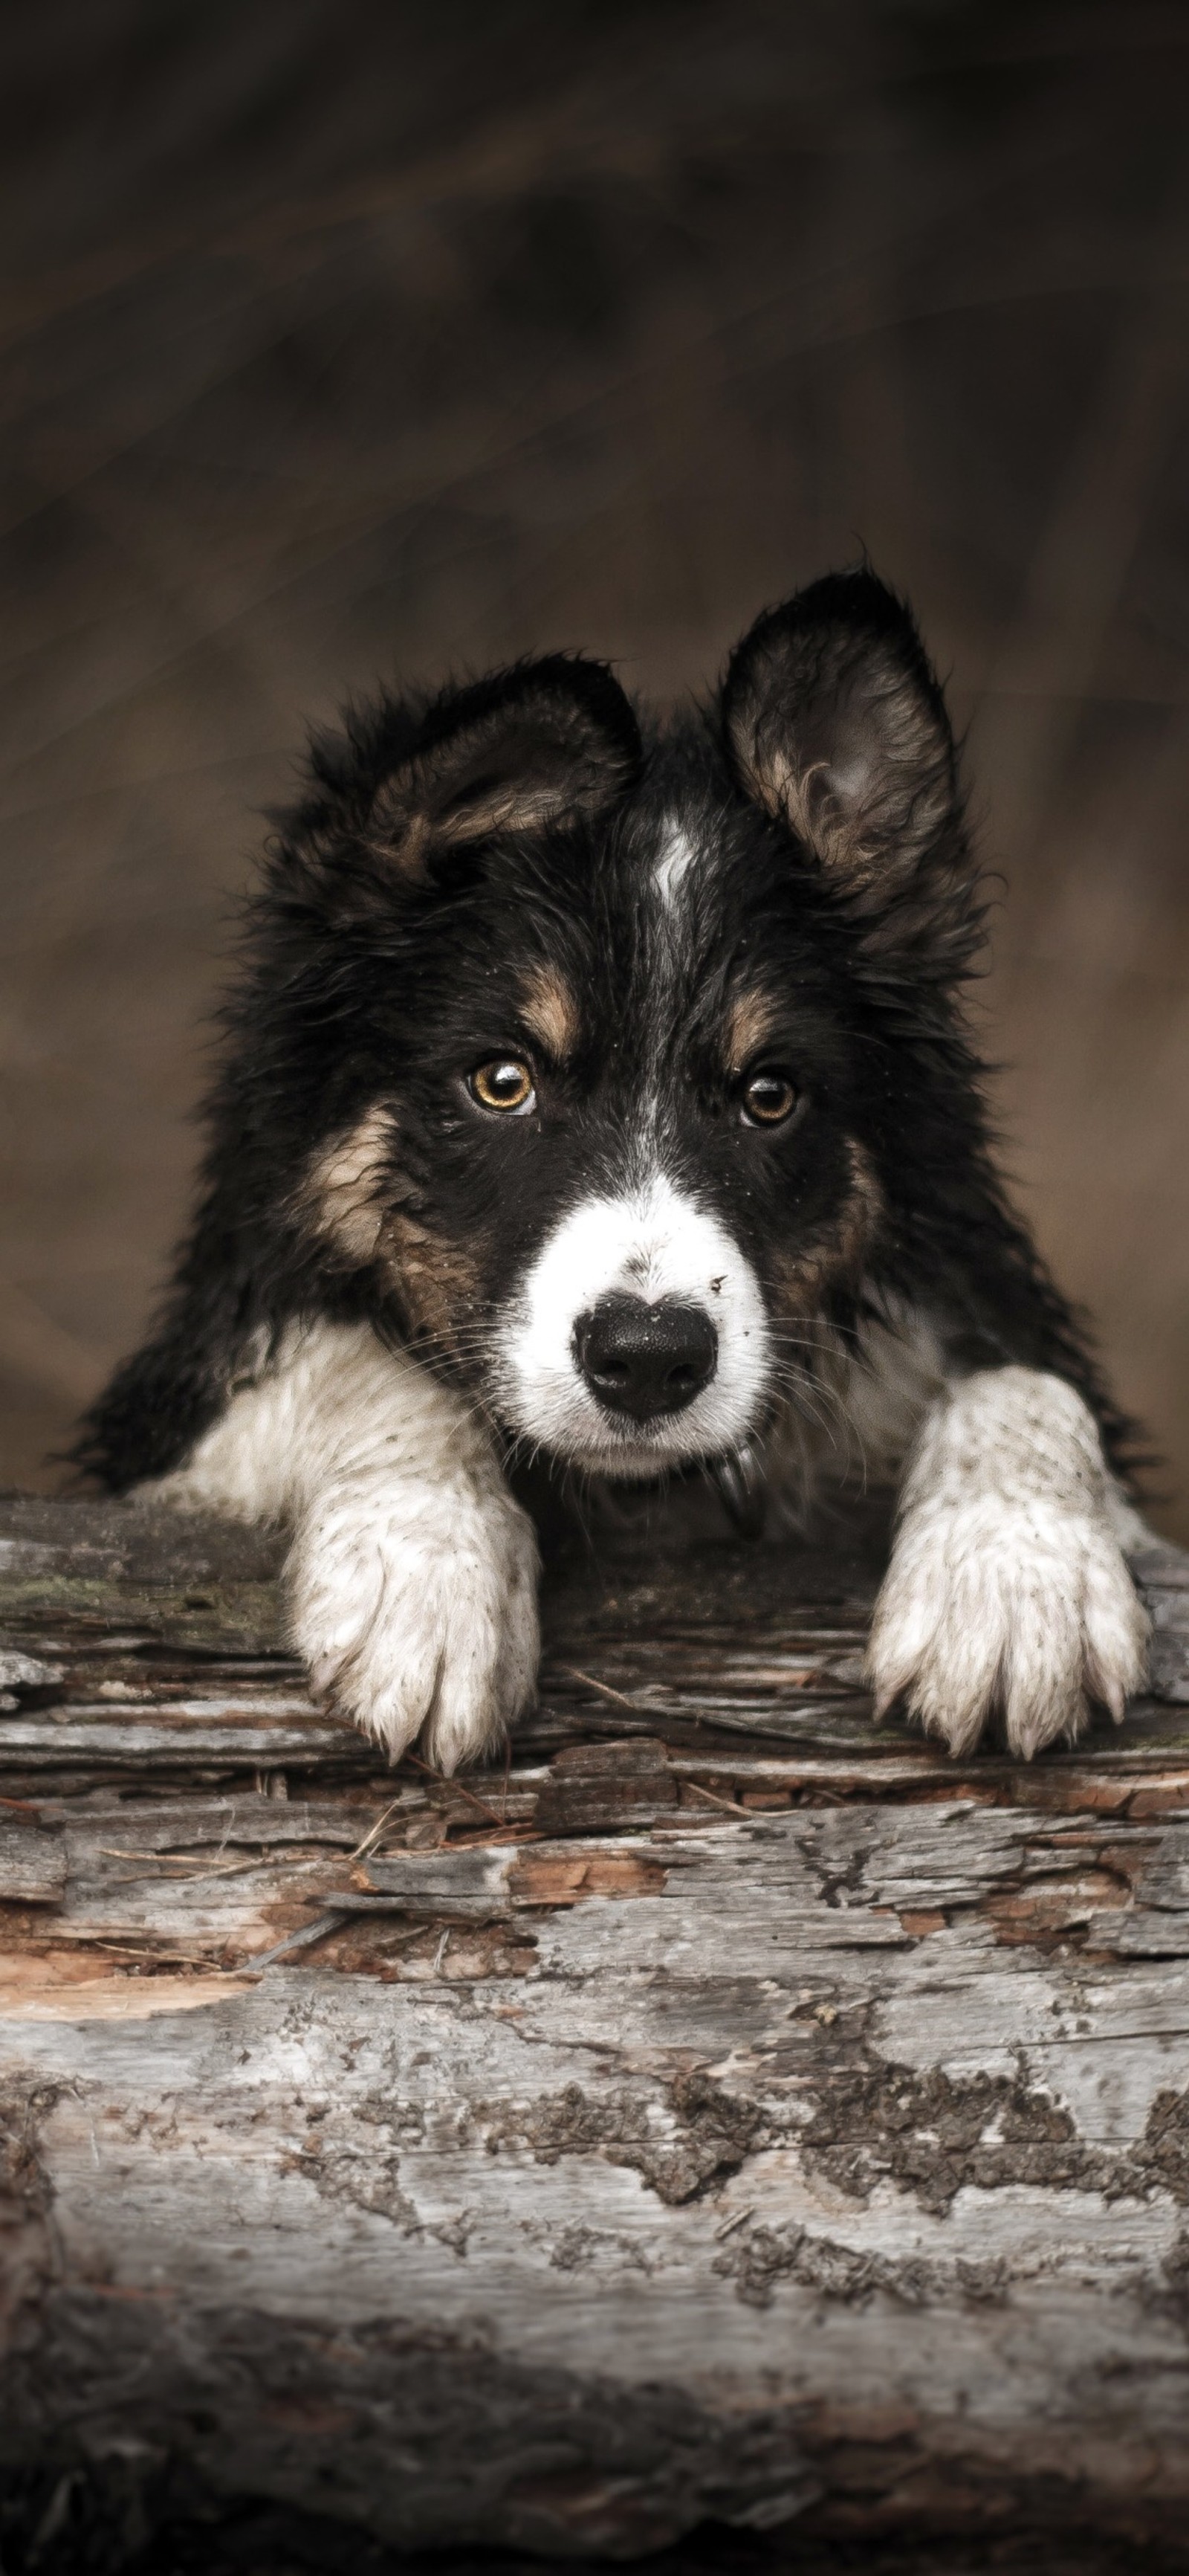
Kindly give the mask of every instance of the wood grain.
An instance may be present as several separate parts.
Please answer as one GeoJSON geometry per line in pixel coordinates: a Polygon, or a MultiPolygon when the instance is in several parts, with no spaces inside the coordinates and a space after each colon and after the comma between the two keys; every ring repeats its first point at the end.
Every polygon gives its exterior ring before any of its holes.
{"type": "Polygon", "coordinates": [[[126,1507],[17,1502],[0,1508],[2,2043],[0,2086],[7,2140],[0,2456],[62,2468],[119,2455],[151,2498],[170,2459],[212,2511],[264,2496],[403,2546],[469,2541],[631,2557],[702,2522],[855,2534],[1059,2517],[1063,2528],[1176,2536],[1189,2494],[1189,2067],[1189,1561],[1160,1548],[1142,1568],[1161,1643],[1156,1686],[1125,1725],[1021,1769],[993,1749],[955,1765],[895,1724],[876,1731],[855,1674],[879,1559],[877,1522],[819,1548],[737,1547],[696,1513],[555,1568],[540,1706],[499,1768],[446,1784],[411,1758],[394,1772],[307,1697],[285,1652],[267,1542],[126,1507]]]}

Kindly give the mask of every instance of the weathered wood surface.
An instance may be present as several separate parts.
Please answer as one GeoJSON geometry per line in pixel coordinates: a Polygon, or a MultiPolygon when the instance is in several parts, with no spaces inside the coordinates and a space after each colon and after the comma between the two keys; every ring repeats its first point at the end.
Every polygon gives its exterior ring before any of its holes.
{"type": "Polygon", "coordinates": [[[650,1555],[630,1533],[554,1580],[540,1705],[507,1767],[446,1785],[408,1761],[395,1773],[310,1700],[281,1639],[270,1544],[109,1506],[14,1502],[0,1506],[0,1847],[4,2257],[0,2445],[10,2459],[120,2463],[158,2493],[164,2463],[183,2461],[189,2495],[276,2498],[400,2542],[468,2538],[630,2556],[711,2517],[743,2526],[868,2531],[903,2522],[1028,2519],[1177,2533],[1189,2501],[1189,1560],[1155,1549],[1141,1570],[1157,1626],[1153,1691],[1127,1723],[1022,1771],[992,1750],[956,1765],[897,1726],[874,1730],[858,1673],[877,1561],[869,1549],[736,1548],[715,1531],[668,1530],[650,1555]]]}

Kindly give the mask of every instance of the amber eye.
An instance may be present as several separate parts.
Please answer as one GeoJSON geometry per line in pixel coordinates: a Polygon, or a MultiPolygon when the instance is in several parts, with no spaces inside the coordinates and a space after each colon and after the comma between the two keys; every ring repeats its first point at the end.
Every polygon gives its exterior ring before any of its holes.
{"type": "Polygon", "coordinates": [[[774,1126],[785,1121],[796,1107],[799,1095],[792,1081],[780,1071],[763,1069],[750,1076],[743,1088],[742,1103],[744,1117],[749,1123],[766,1126],[774,1126]]]}
{"type": "Polygon", "coordinates": [[[532,1072],[524,1059],[510,1056],[493,1058],[476,1068],[470,1076],[468,1086],[472,1096],[481,1106],[490,1111],[517,1112],[533,1107],[535,1096],[532,1072]]]}

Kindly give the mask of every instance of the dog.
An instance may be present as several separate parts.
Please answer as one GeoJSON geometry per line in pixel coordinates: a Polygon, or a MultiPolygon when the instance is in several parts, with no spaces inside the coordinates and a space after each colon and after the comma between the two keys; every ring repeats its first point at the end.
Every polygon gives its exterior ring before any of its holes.
{"type": "Polygon", "coordinates": [[[995,1718],[1018,1756],[1078,1734],[1094,1701],[1119,1720],[1144,1674],[1145,1622],[1126,1559],[1148,1536],[1130,1497],[1131,1433],[999,1180],[962,993],[983,945],[984,909],[945,702],[908,607],[865,566],[822,578],[752,624],[711,701],[664,724],[641,717],[605,664],[557,653],[433,695],[386,696],[313,745],[304,796],[278,823],[251,919],[195,1219],[158,1330],[95,1404],[73,1454],[111,1490],[290,1526],[291,1631],[312,1680],[395,1758],[416,1741],[443,1772],[490,1752],[532,1697],[538,1655],[536,1534],[509,1480],[517,1460],[540,1454],[571,1476],[642,1481],[709,1469],[744,1513],[761,1480],[786,1497],[848,1460],[902,1478],[893,1553],[876,1609],[867,1667],[878,1711],[898,1701],[958,1754],[995,1718]]]}

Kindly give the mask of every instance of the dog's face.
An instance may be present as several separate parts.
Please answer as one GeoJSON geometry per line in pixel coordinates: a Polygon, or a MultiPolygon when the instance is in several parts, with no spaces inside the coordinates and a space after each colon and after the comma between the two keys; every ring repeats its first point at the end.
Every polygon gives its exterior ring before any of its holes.
{"type": "Polygon", "coordinates": [[[956,814],[952,750],[940,700],[906,615],[868,575],[820,585],[756,627],[735,656],[715,716],[642,746],[627,702],[597,665],[538,663],[439,703],[408,751],[388,767],[378,743],[353,843],[336,864],[339,982],[353,1004],[333,1082],[353,1103],[304,1166],[300,1222],[340,1264],[366,1267],[414,1343],[466,1381],[509,1434],[578,1466],[626,1478],[738,1450],[800,1373],[822,1318],[846,1314],[885,1210],[886,1077],[873,1082],[870,1013],[857,956],[877,956],[890,909],[907,922],[956,814]]]}

